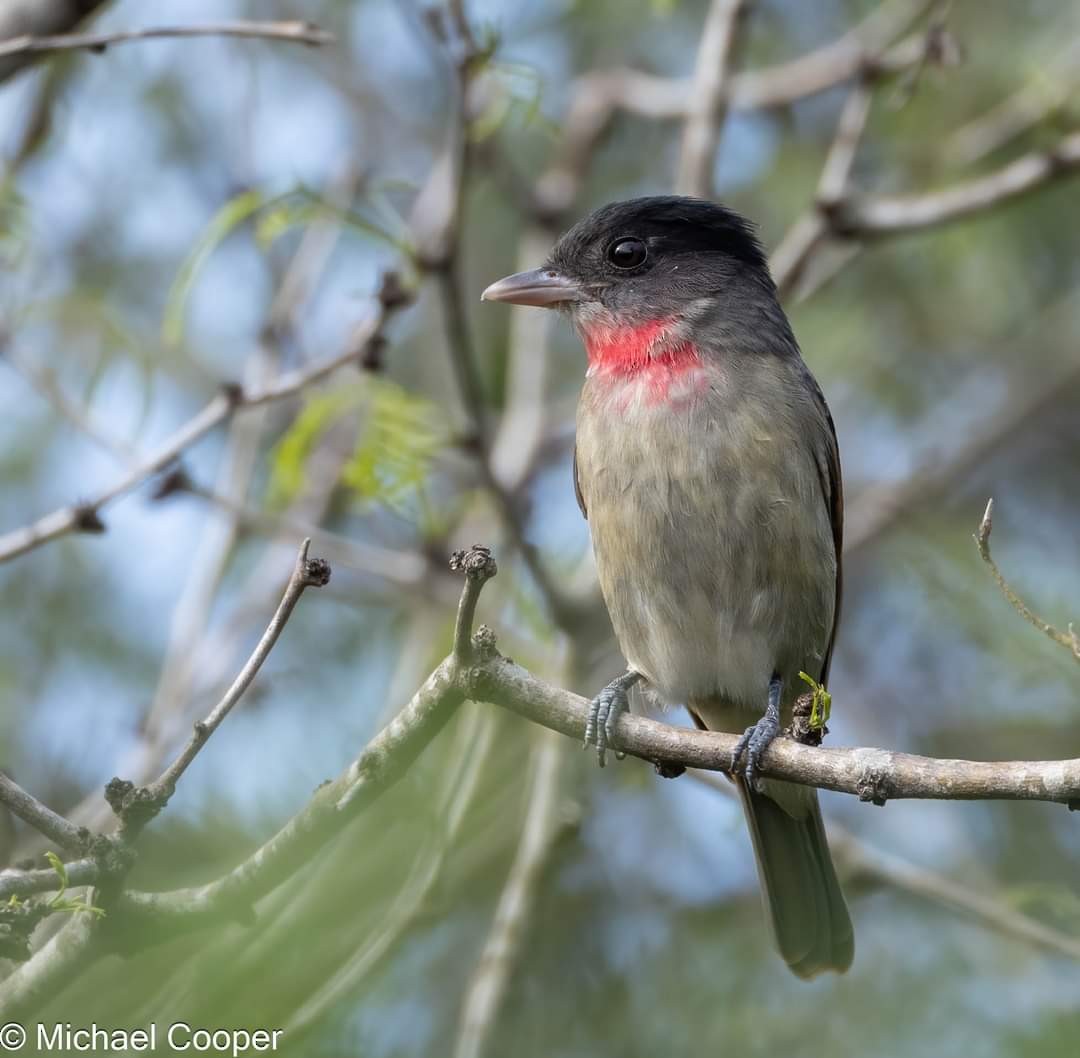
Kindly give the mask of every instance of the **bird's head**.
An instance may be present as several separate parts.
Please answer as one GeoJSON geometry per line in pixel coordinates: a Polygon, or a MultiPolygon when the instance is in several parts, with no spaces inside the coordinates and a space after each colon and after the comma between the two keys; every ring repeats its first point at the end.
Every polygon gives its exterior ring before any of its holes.
{"type": "Polygon", "coordinates": [[[567,312],[582,335],[592,362],[634,364],[667,354],[675,344],[697,343],[699,322],[715,323],[719,333],[747,331],[756,315],[772,315],[778,308],[765,254],[750,224],[734,211],[703,200],[674,196],[640,198],[609,204],[587,216],[561,237],[545,264],[535,270],[510,275],[486,288],[483,299],[524,305],[559,308],[567,312]]]}

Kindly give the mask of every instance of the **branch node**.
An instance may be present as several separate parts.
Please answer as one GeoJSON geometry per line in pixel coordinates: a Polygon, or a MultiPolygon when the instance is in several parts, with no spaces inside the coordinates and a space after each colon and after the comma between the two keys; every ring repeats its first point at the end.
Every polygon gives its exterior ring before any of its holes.
{"type": "Polygon", "coordinates": [[[873,804],[880,807],[885,805],[892,792],[892,786],[887,767],[884,763],[869,763],[862,768],[856,781],[856,793],[861,802],[873,804]]]}
{"type": "Polygon", "coordinates": [[[92,534],[99,534],[106,532],[106,525],[100,517],[97,510],[93,505],[82,504],[75,507],[73,511],[73,527],[80,532],[92,534]]]}
{"type": "Polygon", "coordinates": [[[474,657],[481,662],[487,662],[494,659],[498,655],[496,634],[488,625],[481,625],[472,638],[472,646],[474,657]]]}
{"type": "Polygon", "coordinates": [[[234,382],[224,382],[221,387],[221,393],[227,402],[230,409],[235,409],[244,402],[244,392],[243,387],[240,383],[234,382]]]}
{"type": "Polygon", "coordinates": [[[177,463],[163,474],[159,479],[150,495],[151,501],[157,502],[170,497],[177,493],[189,492],[192,488],[192,481],[183,465],[177,463]]]}
{"type": "Polygon", "coordinates": [[[685,773],[686,769],[684,765],[656,760],[652,762],[657,775],[666,779],[674,779],[679,777],[685,773]]]}
{"type": "Polygon", "coordinates": [[[396,271],[388,271],[382,275],[377,295],[378,301],[386,311],[391,311],[409,305],[415,300],[415,292],[406,285],[396,271]]]}
{"type": "Polygon", "coordinates": [[[810,721],[814,711],[814,696],[811,691],[798,696],[794,702],[792,723],[788,733],[792,739],[804,745],[821,746],[824,735],[828,733],[828,727],[824,724],[816,727],[811,725],[810,721]]]}
{"type": "Polygon", "coordinates": [[[104,795],[108,804],[125,828],[131,827],[140,828],[151,820],[166,806],[172,791],[164,788],[158,790],[154,787],[137,787],[131,781],[115,777],[106,784],[104,795]]]}
{"type": "Polygon", "coordinates": [[[329,582],[331,575],[331,568],[328,562],[321,558],[313,558],[305,561],[303,579],[306,586],[323,587],[329,582]]]}

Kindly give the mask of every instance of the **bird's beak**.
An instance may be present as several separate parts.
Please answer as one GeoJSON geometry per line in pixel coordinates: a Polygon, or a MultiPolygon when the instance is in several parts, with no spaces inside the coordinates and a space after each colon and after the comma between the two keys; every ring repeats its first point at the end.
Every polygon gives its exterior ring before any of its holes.
{"type": "Polygon", "coordinates": [[[562,303],[582,301],[582,291],[575,282],[552,269],[542,268],[514,274],[499,280],[487,287],[482,294],[482,300],[506,302],[519,305],[547,307],[562,303]]]}

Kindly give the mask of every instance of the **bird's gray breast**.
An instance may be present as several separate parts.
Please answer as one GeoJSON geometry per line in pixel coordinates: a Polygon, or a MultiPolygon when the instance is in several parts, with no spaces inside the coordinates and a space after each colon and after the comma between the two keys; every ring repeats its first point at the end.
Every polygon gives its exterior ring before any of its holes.
{"type": "Polygon", "coordinates": [[[800,692],[797,671],[819,672],[830,639],[836,592],[836,559],[829,515],[818,471],[816,446],[826,442],[827,423],[803,391],[800,377],[780,364],[780,380],[744,374],[734,381],[712,368],[678,399],[659,398],[641,379],[587,378],[578,411],[576,471],[590,526],[600,583],[627,664],[643,674],[659,695],[672,704],[707,698],[761,711],[773,672],[783,675],[791,696],[800,692]]]}

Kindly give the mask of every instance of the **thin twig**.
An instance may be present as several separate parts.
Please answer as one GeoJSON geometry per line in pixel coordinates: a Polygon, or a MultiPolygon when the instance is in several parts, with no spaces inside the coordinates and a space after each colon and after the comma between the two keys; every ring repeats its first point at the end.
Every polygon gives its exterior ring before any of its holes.
{"type": "Polygon", "coordinates": [[[989,568],[995,581],[1007,600],[1021,617],[1057,644],[1066,648],[1076,660],[1080,662],[1080,637],[1070,624],[1067,632],[1062,632],[1030,610],[1004,578],[991,554],[989,541],[992,528],[992,519],[994,503],[992,497],[987,503],[983,517],[975,537],[980,555],[989,568]]]}
{"type": "Polygon", "coordinates": [[[819,179],[814,203],[792,226],[771,255],[770,267],[781,298],[788,296],[803,274],[808,262],[828,239],[830,226],[829,214],[844,198],[848,191],[857,150],[864,132],[872,100],[872,91],[868,82],[863,78],[853,86],[842,109],[819,179]]]}
{"type": "Polygon", "coordinates": [[[713,198],[716,156],[729,101],[728,92],[746,0],[712,0],[706,18],[698,48],[692,87],[689,97],[689,108],[683,131],[676,183],[678,193],[703,198],[713,198]]]}
{"type": "Polygon", "coordinates": [[[24,35],[0,42],[0,58],[12,56],[78,50],[103,51],[111,45],[156,38],[233,37],[274,40],[320,46],[333,43],[334,36],[309,22],[295,20],[275,22],[239,21],[186,26],[156,27],[96,33],[38,36],[24,35]]]}
{"type": "Polygon", "coordinates": [[[467,664],[473,657],[472,633],[476,607],[480,593],[485,583],[497,573],[497,565],[488,548],[475,545],[467,550],[455,552],[450,561],[452,571],[465,573],[465,587],[461,594],[455,622],[453,649],[453,656],[460,664],[467,664]]]}
{"type": "Polygon", "coordinates": [[[101,532],[104,527],[99,515],[100,510],[114,500],[130,491],[174,461],[186,450],[239,410],[276,402],[294,396],[349,363],[357,362],[372,343],[380,339],[382,329],[393,307],[379,303],[378,310],[359,329],[347,348],[334,356],[288,373],[269,385],[249,390],[238,386],[228,386],[154,451],[124,473],[117,481],[88,500],[58,509],[29,525],[0,536],[0,564],[59,537],[74,532],[101,532]]]}
{"type": "Polygon", "coordinates": [[[0,771],[0,802],[7,806],[12,812],[62,848],[75,853],[82,853],[86,851],[90,835],[88,831],[72,823],[45,805],[26,791],[7,775],[0,771]]]}
{"type": "Polygon", "coordinates": [[[232,684],[204,720],[195,723],[193,733],[188,743],[159,777],[146,788],[148,795],[165,803],[174,792],[178,780],[250,685],[279,638],[304,590],[309,587],[321,587],[328,583],[330,576],[330,566],[323,559],[308,559],[310,539],[305,539],[299,548],[294,567],[278,607],[259,642],[232,684]]]}

